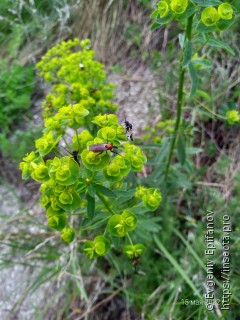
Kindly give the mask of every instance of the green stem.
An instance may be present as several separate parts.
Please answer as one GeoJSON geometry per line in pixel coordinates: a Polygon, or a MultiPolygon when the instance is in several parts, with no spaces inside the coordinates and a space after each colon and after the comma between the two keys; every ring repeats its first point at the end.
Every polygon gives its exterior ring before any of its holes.
{"type": "Polygon", "coordinates": [[[66,140],[63,135],[62,138],[64,141],[66,145],[66,147],[67,147],[69,152],[71,152],[71,149],[66,140]]]}
{"type": "Polygon", "coordinates": [[[126,234],[128,238],[131,245],[133,246],[133,243],[129,234],[128,232],[127,234],[126,234]]]}
{"type": "Polygon", "coordinates": [[[77,129],[75,131],[77,139],[78,147],[78,152],[80,150],[80,146],[78,134],[77,129]]]}
{"type": "Polygon", "coordinates": [[[96,192],[96,193],[98,197],[104,205],[109,212],[114,215],[115,214],[109,206],[108,203],[104,197],[98,192],[96,192]]]}
{"type": "Polygon", "coordinates": [[[167,164],[165,172],[165,176],[164,178],[166,182],[168,176],[173,153],[177,138],[179,129],[180,121],[181,123],[181,118],[183,102],[183,98],[184,94],[183,92],[184,82],[185,68],[182,67],[182,63],[184,48],[185,50],[186,41],[191,39],[192,24],[193,20],[193,14],[192,16],[188,18],[185,34],[184,44],[182,50],[182,55],[180,61],[180,66],[179,75],[178,86],[177,107],[177,113],[175,125],[174,130],[173,137],[169,152],[167,164]]]}

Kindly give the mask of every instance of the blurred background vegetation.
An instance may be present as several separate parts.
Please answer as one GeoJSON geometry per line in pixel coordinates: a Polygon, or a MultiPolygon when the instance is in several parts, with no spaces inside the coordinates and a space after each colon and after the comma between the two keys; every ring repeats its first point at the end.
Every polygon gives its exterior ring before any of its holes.
{"type": "MultiPolygon", "coordinates": [[[[219,34],[237,53],[235,57],[220,49],[211,47],[202,52],[213,63],[200,70],[200,88],[193,100],[187,100],[184,108],[183,139],[186,147],[184,154],[179,143],[168,184],[164,185],[160,179],[169,144],[169,137],[174,121],[178,71],[178,40],[179,26],[173,23],[155,31],[150,30],[151,21],[150,17],[155,1],[141,0],[93,0],[85,1],[55,0],[51,1],[39,0],[2,0],[0,10],[0,167],[1,197],[2,207],[0,212],[1,276],[7,290],[1,293],[0,318],[5,319],[223,319],[236,319],[240,316],[239,235],[240,157],[239,126],[229,126],[223,119],[214,117],[214,113],[224,116],[227,111],[239,105],[240,99],[239,35],[240,20],[228,31],[219,34]],[[41,133],[41,103],[49,89],[38,76],[35,70],[35,64],[46,51],[58,42],[75,37],[82,39],[90,38],[98,60],[105,64],[110,77],[117,77],[121,88],[116,88],[117,96],[124,94],[130,84],[144,90],[150,74],[155,84],[154,90],[149,93],[157,101],[154,107],[149,99],[147,114],[137,117],[141,104],[119,105],[119,114],[123,114],[123,108],[136,128],[134,135],[149,159],[142,176],[128,178],[136,184],[140,181],[148,186],[160,188],[165,200],[151,218],[143,217],[136,234],[147,246],[146,252],[137,266],[137,274],[128,259],[116,252],[92,263],[77,252],[76,248],[63,245],[47,226],[41,210],[36,202],[38,195],[38,185],[32,181],[22,182],[18,164],[22,157],[34,147],[34,141],[41,133]],[[203,294],[206,274],[203,255],[205,249],[204,236],[206,229],[206,210],[214,210],[217,253],[214,273],[220,282],[221,258],[221,226],[223,214],[230,214],[232,223],[231,254],[231,284],[233,293],[231,310],[224,314],[216,305],[213,313],[207,312],[204,305],[184,305],[181,299],[198,300],[197,290],[203,294]]],[[[216,297],[221,298],[221,286],[216,290],[216,297]]],[[[186,90],[191,85],[188,80],[186,90]]]]}

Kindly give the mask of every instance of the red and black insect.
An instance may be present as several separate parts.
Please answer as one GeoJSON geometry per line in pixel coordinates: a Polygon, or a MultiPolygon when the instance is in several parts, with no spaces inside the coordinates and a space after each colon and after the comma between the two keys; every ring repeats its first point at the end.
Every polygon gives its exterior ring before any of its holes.
{"type": "Polygon", "coordinates": [[[102,154],[105,150],[107,154],[107,151],[109,151],[118,155],[119,155],[119,153],[114,151],[114,149],[118,149],[118,147],[113,145],[112,143],[108,143],[108,133],[107,135],[107,142],[106,144],[102,143],[104,144],[95,144],[88,147],[88,150],[93,152],[95,153],[99,153],[96,156],[96,157],[101,154],[102,154]]]}
{"type": "Polygon", "coordinates": [[[115,152],[114,149],[118,149],[118,147],[113,145],[112,143],[107,143],[105,144],[95,144],[88,147],[88,150],[93,152],[95,153],[99,153],[95,156],[97,156],[101,154],[105,151],[109,151],[113,153],[118,154],[118,152],[115,152]]]}
{"type": "Polygon", "coordinates": [[[125,127],[125,131],[127,138],[128,138],[132,141],[133,141],[132,126],[132,125],[127,119],[126,121],[126,117],[125,115],[125,119],[124,123],[125,127]]]}

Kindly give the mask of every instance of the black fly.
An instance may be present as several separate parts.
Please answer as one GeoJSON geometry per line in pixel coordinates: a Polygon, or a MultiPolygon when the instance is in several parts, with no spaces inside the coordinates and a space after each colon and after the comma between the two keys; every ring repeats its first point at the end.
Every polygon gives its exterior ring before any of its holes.
{"type": "Polygon", "coordinates": [[[67,150],[67,149],[63,147],[72,157],[74,161],[75,160],[78,164],[80,166],[81,166],[79,161],[78,158],[79,150],[74,150],[71,152],[67,150]]]}
{"type": "Polygon", "coordinates": [[[79,163],[78,157],[79,151],[77,150],[73,150],[72,152],[68,152],[72,155],[73,158],[78,164],[80,167],[80,161],[79,163]]]}
{"type": "Polygon", "coordinates": [[[132,141],[133,141],[132,126],[132,125],[127,119],[126,121],[126,117],[124,114],[125,118],[124,124],[125,126],[125,131],[127,138],[128,138],[132,141]]]}

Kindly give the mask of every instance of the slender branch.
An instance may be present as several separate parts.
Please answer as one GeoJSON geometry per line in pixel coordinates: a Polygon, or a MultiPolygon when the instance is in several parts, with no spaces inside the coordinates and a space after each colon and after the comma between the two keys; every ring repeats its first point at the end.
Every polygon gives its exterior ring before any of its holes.
{"type": "Polygon", "coordinates": [[[127,236],[131,245],[133,246],[133,243],[129,234],[128,232],[127,235],[127,236]]]}
{"type": "Polygon", "coordinates": [[[114,215],[115,214],[109,206],[108,203],[104,197],[98,192],[96,192],[96,193],[98,197],[104,205],[109,212],[114,215]]]}
{"type": "Polygon", "coordinates": [[[80,146],[78,134],[77,129],[75,131],[77,139],[78,147],[78,152],[80,150],[80,146]]]}
{"type": "Polygon", "coordinates": [[[184,94],[183,92],[184,82],[185,68],[182,67],[182,63],[184,48],[185,50],[186,41],[191,39],[192,24],[193,20],[193,14],[192,16],[188,18],[185,34],[184,44],[182,50],[182,55],[180,61],[180,66],[179,75],[178,86],[177,107],[177,114],[176,119],[173,136],[172,142],[170,148],[167,164],[165,172],[165,176],[164,178],[166,182],[169,172],[169,170],[173,154],[174,149],[176,142],[178,134],[180,122],[181,122],[181,118],[183,102],[183,98],[184,94]]]}

